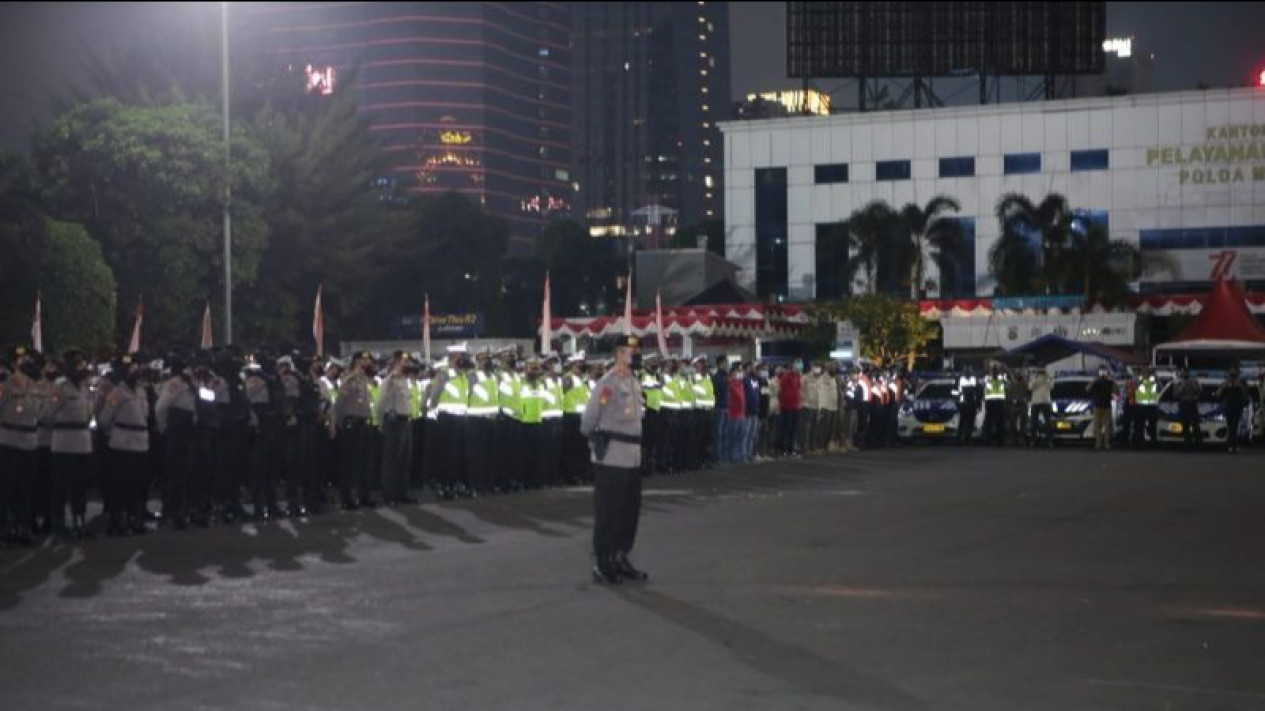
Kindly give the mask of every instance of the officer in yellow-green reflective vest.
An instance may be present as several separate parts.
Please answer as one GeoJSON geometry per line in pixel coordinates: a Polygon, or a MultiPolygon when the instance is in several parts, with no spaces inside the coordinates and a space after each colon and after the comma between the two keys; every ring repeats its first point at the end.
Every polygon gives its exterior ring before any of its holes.
{"type": "Polygon", "coordinates": [[[586,371],[585,355],[582,351],[569,357],[566,362],[567,372],[562,378],[563,396],[563,412],[561,436],[561,473],[564,482],[568,484],[578,484],[589,480],[589,452],[587,442],[580,432],[580,423],[590,392],[589,380],[586,371]]]}

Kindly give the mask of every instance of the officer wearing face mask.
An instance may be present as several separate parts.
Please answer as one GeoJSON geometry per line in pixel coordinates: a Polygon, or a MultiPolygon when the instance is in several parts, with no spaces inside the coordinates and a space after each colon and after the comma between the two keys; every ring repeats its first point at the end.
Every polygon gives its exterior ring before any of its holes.
{"type": "Polygon", "coordinates": [[[36,475],[36,450],[38,442],[37,425],[42,402],[37,389],[40,376],[40,365],[35,354],[25,347],[19,347],[14,349],[6,364],[0,367],[0,473],[0,535],[10,542],[28,546],[34,543],[31,503],[36,475]]]}
{"type": "Polygon", "coordinates": [[[143,510],[145,503],[148,465],[149,435],[148,420],[150,404],[140,383],[139,370],[131,355],[120,355],[112,362],[109,377],[114,386],[103,401],[97,417],[98,426],[106,435],[106,460],[101,488],[109,522],[107,532],[111,536],[145,533],[143,510]]]}
{"type": "Polygon", "coordinates": [[[87,535],[86,518],[87,489],[93,462],[93,448],[91,431],[92,409],[90,386],[88,381],[89,365],[82,351],[72,350],[63,354],[64,375],[56,381],[47,405],[46,417],[53,425],[51,448],[52,455],[53,527],[66,534],[65,509],[68,503],[71,510],[71,524],[68,532],[71,538],[78,539],[87,535]]]}

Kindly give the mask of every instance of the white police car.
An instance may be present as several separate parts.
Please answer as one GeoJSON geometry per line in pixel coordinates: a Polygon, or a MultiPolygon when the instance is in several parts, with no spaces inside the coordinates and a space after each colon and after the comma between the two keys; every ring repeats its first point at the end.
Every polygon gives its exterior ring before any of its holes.
{"type": "MultiPolygon", "coordinates": [[[[1225,444],[1228,440],[1228,427],[1221,402],[1217,395],[1217,391],[1224,381],[1224,377],[1216,375],[1195,376],[1201,390],[1198,408],[1202,444],[1225,444]]],[[[1185,435],[1179,412],[1179,406],[1175,394],[1177,381],[1172,381],[1161,391],[1157,424],[1157,438],[1159,442],[1184,443],[1185,435]]],[[[1254,430],[1255,410],[1254,400],[1250,397],[1239,423],[1239,440],[1245,444],[1251,439],[1254,430]]]]}
{"type": "MultiPolygon", "coordinates": [[[[1053,413],[1051,430],[1056,441],[1075,441],[1079,440],[1092,441],[1094,437],[1093,426],[1093,404],[1089,394],[1089,387],[1097,376],[1078,372],[1078,374],[1061,374],[1055,377],[1051,390],[1052,409],[1053,413]]],[[[1113,398],[1113,423],[1119,424],[1119,411],[1118,398],[1113,398]]]]}
{"type": "MultiPolygon", "coordinates": [[[[928,379],[920,386],[914,397],[903,404],[898,412],[898,437],[903,440],[954,440],[958,438],[959,424],[957,378],[944,377],[928,379]]],[[[973,437],[980,437],[982,430],[984,413],[982,406],[977,413],[973,437]]]]}

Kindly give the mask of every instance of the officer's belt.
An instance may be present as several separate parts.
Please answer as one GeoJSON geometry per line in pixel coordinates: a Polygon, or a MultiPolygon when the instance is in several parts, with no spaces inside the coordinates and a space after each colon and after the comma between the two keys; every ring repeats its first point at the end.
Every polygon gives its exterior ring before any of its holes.
{"type": "Polygon", "coordinates": [[[30,426],[6,423],[0,423],[0,428],[25,433],[33,433],[37,432],[39,428],[35,425],[30,426]]]}
{"type": "Polygon", "coordinates": [[[56,430],[85,430],[89,428],[89,423],[55,423],[51,426],[56,430]]]}
{"type": "Polygon", "coordinates": [[[148,427],[144,425],[138,425],[116,422],[115,422],[113,426],[119,429],[130,431],[143,432],[148,431],[148,427]]]}
{"type": "Polygon", "coordinates": [[[638,436],[603,430],[602,435],[613,441],[621,442],[631,444],[641,444],[642,438],[638,436]]]}

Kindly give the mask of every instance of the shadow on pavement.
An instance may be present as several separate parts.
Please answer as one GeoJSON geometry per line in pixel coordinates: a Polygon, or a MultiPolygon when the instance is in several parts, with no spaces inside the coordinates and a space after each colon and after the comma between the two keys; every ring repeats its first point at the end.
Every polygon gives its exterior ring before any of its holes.
{"type": "Polygon", "coordinates": [[[641,586],[625,586],[616,590],[619,597],[701,637],[729,650],[738,660],[757,671],[814,694],[838,699],[876,709],[907,711],[929,708],[924,702],[885,681],[846,668],[831,660],[804,649],[787,644],[762,632],[694,605],[641,586]]]}

